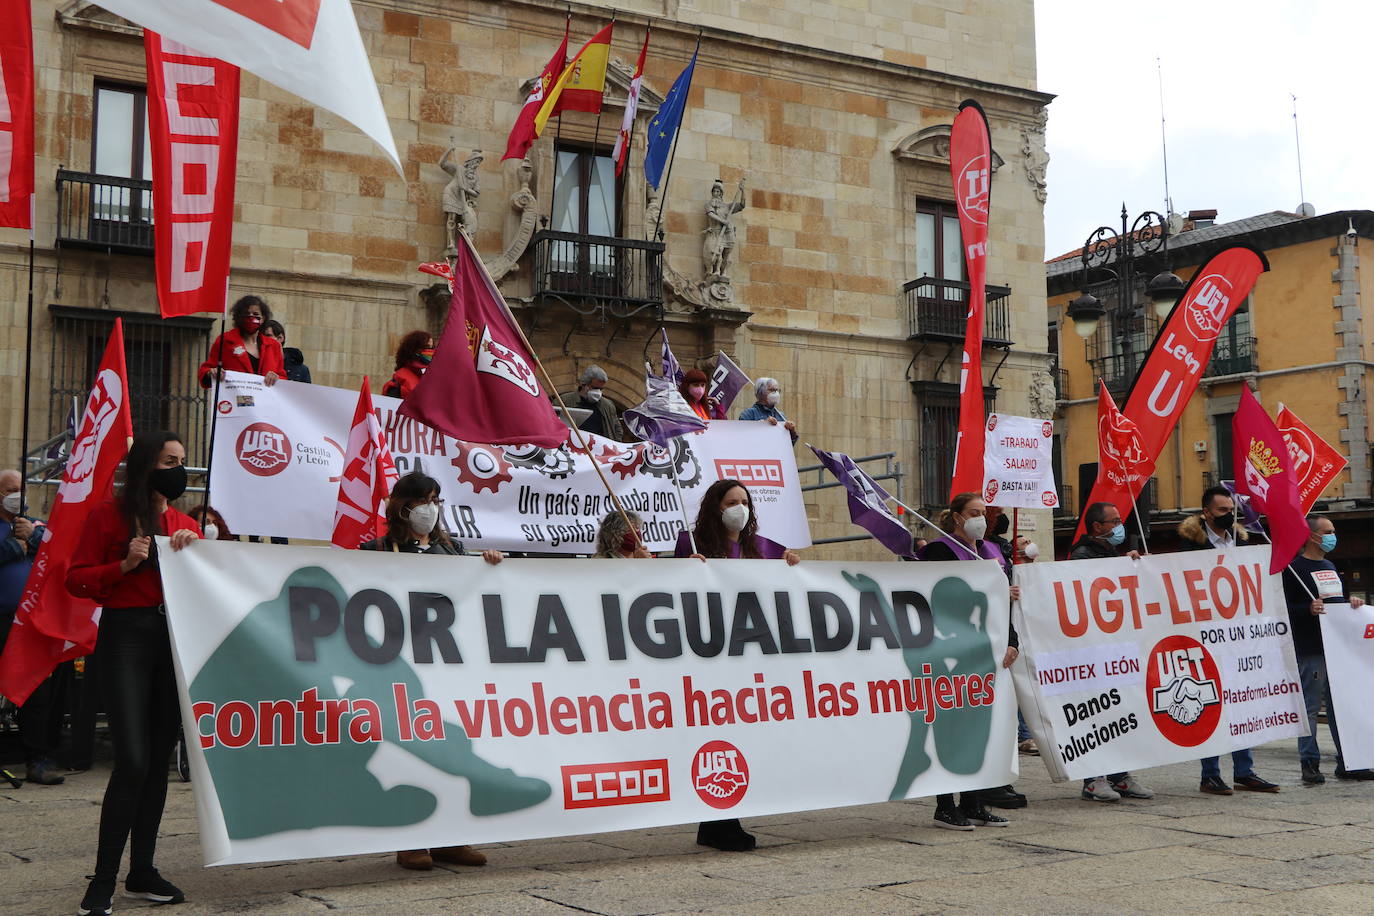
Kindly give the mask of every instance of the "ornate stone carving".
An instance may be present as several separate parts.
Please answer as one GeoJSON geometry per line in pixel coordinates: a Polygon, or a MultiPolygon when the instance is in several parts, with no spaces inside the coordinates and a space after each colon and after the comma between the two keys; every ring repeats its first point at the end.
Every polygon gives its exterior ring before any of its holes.
{"type": "Polygon", "coordinates": [[[1050,158],[1045,147],[1045,131],[1047,119],[1045,110],[1041,109],[1035,126],[1024,127],[1021,132],[1022,143],[1021,150],[1025,174],[1033,189],[1037,200],[1044,204],[1047,198],[1046,172],[1050,158]]]}
{"type": "Polygon", "coordinates": [[[1053,416],[1056,406],[1056,394],[1054,382],[1049,373],[1042,371],[1032,373],[1028,392],[1029,410],[1032,417],[1043,419],[1048,419],[1053,416]]]}
{"type": "Polygon", "coordinates": [[[443,192],[442,205],[446,218],[447,258],[456,255],[456,233],[461,230],[471,238],[475,235],[477,224],[476,202],[480,194],[477,171],[483,157],[479,150],[473,150],[460,170],[454,160],[456,145],[445,152],[439,163],[440,168],[451,177],[443,192]]]}
{"type": "MultiPolygon", "coordinates": [[[[949,151],[952,126],[948,124],[940,124],[927,127],[906,136],[893,148],[892,153],[896,158],[941,168],[947,172],[949,167],[949,151]]],[[[1005,163],[1005,159],[993,148],[992,153],[992,169],[995,174],[1005,163]]]]}
{"type": "Polygon", "coordinates": [[[533,169],[529,159],[524,158],[517,169],[521,187],[510,198],[510,207],[519,215],[518,227],[501,254],[487,263],[493,279],[499,282],[514,269],[528,246],[536,229],[540,210],[537,198],[532,189],[533,169]]]}

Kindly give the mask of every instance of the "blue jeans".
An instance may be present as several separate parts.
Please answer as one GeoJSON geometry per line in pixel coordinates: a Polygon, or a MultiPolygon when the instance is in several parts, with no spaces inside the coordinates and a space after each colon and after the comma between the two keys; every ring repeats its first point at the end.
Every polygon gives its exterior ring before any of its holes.
{"type": "Polygon", "coordinates": [[[1018,725],[1017,740],[1019,742],[1032,738],[1023,716],[1018,708],[1017,718],[1018,716],[1018,725]]]}
{"type": "MultiPolygon", "coordinates": [[[[1250,749],[1232,751],[1233,769],[1233,779],[1239,779],[1253,775],[1253,758],[1250,749]]],[[[1220,768],[1219,757],[1204,758],[1201,762],[1201,779],[1206,779],[1210,777],[1220,778],[1221,772],[1220,768]]]]}
{"type": "Polygon", "coordinates": [[[1324,656],[1320,655],[1298,656],[1299,673],[1310,727],[1310,734],[1297,738],[1300,761],[1315,766],[1321,761],[1317,738],[1318,716],[1323,699],[1326,703],[1328,723],[1336,749],[1338,767],[1344,768],[1337,725],[1324,656]]]}

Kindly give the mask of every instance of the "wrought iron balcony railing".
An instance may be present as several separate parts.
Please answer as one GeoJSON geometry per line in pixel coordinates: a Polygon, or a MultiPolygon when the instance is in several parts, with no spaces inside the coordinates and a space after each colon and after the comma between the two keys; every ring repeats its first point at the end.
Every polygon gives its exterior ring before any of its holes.
{"type": "Polygon", "coordinates": [[[1214,377],[1257,372],[1257,338],[1247,336],[1235,337],[1224,335],[1217,340],[1212,357],[1204,373],[1204,377],[1214,377]]]}
{"type": "Polygon", "coordinates": [[[1057,367],[1051,371],[1054,382],[1056,400],[1064,400],[1068,398],[1069,388],[1069,373],[1067,369],[1057,367]]]}
{"type": "Polygon", "coordinates": [[[554,298],[585,314],[605,308],[616,314],[632,314],[646,307],[661,306],[663,299],[663,261],[664,243],[545,230],[536,233],[533,240],[535,252],[534,294],[536,298],[554,298]]]}
{"type": "Polygon", "coordinates": [[[1059,504],[1053,511],[1053,517],[1077,517],[1078,508],[1074,500],[1074,488],[1068,484],[1060,483],[1058,487],[1059,504]]]}
{"type": "Polygon", "coordinates": [[[1101,378],[1107,385],[1109,390],[1119,397],[1131,384],[1140,366],[1141,356],[1135,353],[1127,354],[1116,353],[1110,355],[1091,358],[1089,362],[1095,376],[1092,388],[1095,395],[1097,387],[1096,379],[1101,378]]]}
{"type": "MultiPolygon", "coordinates": [[[[967,303],[970,286],[968,282],[941,279],[927,276],[904,283],[903,294],[907,307],[909,340],[926,339],[963,340],[966,332],[967,303]]],[[[988,346],[1006,346],[1011,345],[1009,305],[1010,287],[987,286],[984,328],[984,343],[988,346]]]]}
{"type": "Polygon", "coordinates": [[[125,253],[152,254],[154,250],[153,215],[150,181],[91,174],[59,169],[57,175],[57,243],[64,247],[106,249],[125,253]]]}

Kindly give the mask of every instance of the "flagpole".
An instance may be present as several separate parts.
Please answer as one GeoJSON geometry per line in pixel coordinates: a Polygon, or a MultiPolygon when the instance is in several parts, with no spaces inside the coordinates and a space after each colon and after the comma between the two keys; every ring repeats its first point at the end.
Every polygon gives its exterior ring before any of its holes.
{"type": "Polygon", "coordinates": [[[28,473],[28,454],[30,431],[30,408],[32,377],[34,294],[36,205],[36,193],[30,193],[30,222],[29,235],[25,375],[23,390],[22,430],[20,468],[20,500],[22,508],[25,499],[28,473]]]}
{"type": "MultiPolygon", "coordinates": [[[[1291,561],[1285,566],[1285,570],[1291,573],[1308,595],[1314,602],[1320,600],[1312,591],[1304,579],[1298,572],[1292,569],[1291,561]]],[[[1261,537],[1272,546],[1272,539],[1262,530],[1253,532],[1261,537]]]]}
{"type": "Polygon", "coordinates": [[[215,385],[210,403],[211,421],[206,456],[205,486],[202,502],[202,512],[209,508],[210,492],[216,431],[219,412],[218,407],[223,375],[223,350],[229,306],[229,295],[228,280],[226,279],[224,306],[221,317],[220,335],[217,340],[216,353],[215,385]]]}
{"type": "MultiPolygon", "coordinates": [[[[657,241],[663,218],[663,213],[666,207],[667,199],[666,193],[668,189],[675,160],[676,150],[682,127],[680,119],[674,136],[667,167],[659,196],[659,204],[655,227],[649,241],[657,241]]],[[[692,58],[694,62],[699,51],[703,31],[699,31],[692,58]]],[[[693,67],[692,76],[684,90],[684,97],[690,93],[691,81],[695,75],[693,67]]],[[[683,108],[685,116],[686,97],[683,101],[683,108]]]]}
{"type": "MultiPolygon", "coordinates": [[[[599,128],[604,108],[604,73],[601,102],[598,106],[594,127],[594,135],[592,147],[592,153],[593,161],[592,170],[594,179],[596,169],[595,162],[599,139],[599,128]]],[[[616,17],[614,13],[610,25],[612,29],[616,21],[616,17]]],[[[604,195],[603,197],[603,209],[604,207],[604,195]]]]}
{"type": "Polygon", "coordinates": [[[692,554],[697,554],[698,552],[692,528],[687,516],[685,506],[675,462],[673,458],[671,446],[664,446],[669,452],[669,465],[673,482],[675,486],[684,523],[684,531],[687,533],[692,554]]]}
{"type": "Polygon", "coordinates": [[[1131,501],[1132,513],[1136,519],[1138,530],[1142,539],[1142,551],[1147,555],[1150,553],[1148,547],[1148,541],[1137,505],[1135,494],[1127,483],[1126,489],[1131,501]]]}

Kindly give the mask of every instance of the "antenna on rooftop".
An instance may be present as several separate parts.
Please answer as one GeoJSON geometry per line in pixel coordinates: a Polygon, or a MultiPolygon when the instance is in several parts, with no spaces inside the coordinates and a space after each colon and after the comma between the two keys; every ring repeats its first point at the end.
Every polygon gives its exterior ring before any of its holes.
{"type": "Polygon", "coordinates": [[[1166,217],[1170,217],[1174,214],[1169,188],[1167,153],[1167,139],[1164,104],[1164,94],[1161,59],[1158,55],[1156,59],[1158,80],[1161,130],[1161,142],[1163,158],[1163,166],[1165,209],[1166,217]]]}
{"type": "Polygon", "coordinates": [[[1300,195],[1300,203],[1297,209],[1298,214],[1303,217],[1315,216],[1315,207],[1306,201],[1303,181],[1297,99],[1295,94],[1289,93],[1292,100],[1295,141],[1295,146],[1297,157],[1297,166],[1300,195]]]}

